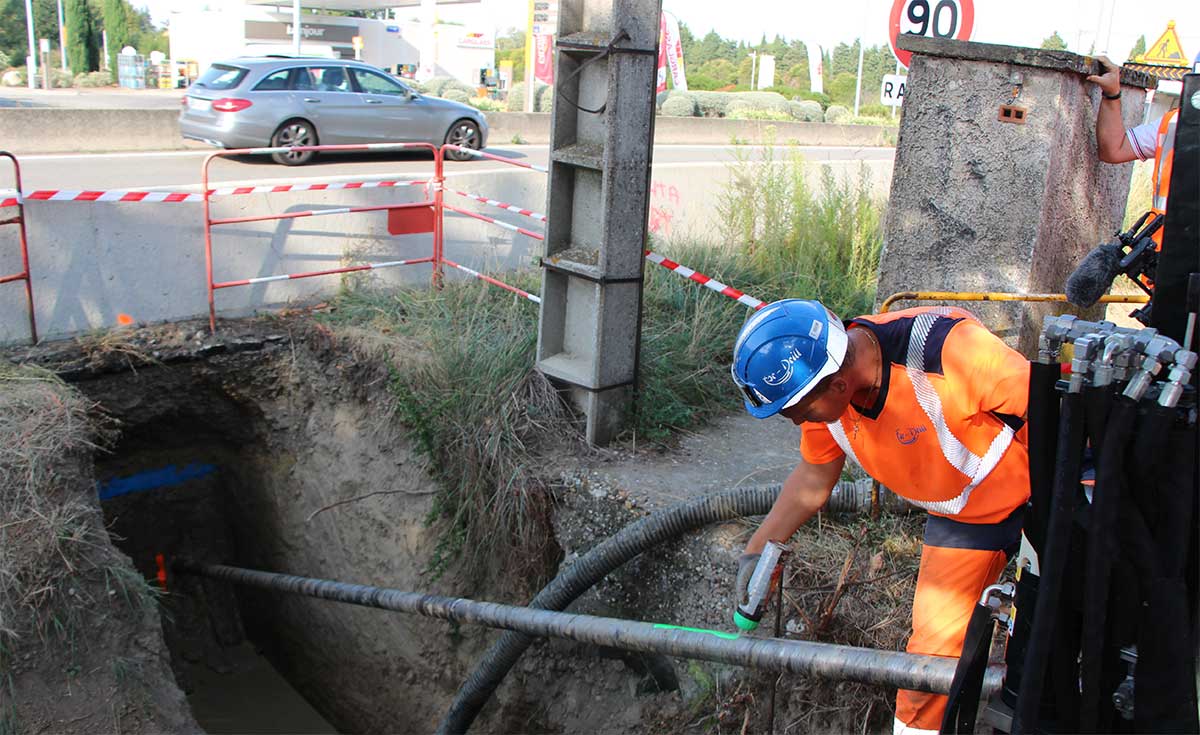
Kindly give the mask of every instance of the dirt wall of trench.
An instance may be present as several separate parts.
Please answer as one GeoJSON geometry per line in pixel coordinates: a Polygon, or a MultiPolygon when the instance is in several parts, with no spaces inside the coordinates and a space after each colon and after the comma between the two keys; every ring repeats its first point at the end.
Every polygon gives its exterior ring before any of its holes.
{"type": "MultiPolygon", "coordinates": [[[[153,575],[153,554],[182,555],[267,570],[439,594],[522,604],[532,594],[531,580],[457,566],[438,578],[427,572],[442,526],[427,523],[436,489],[424,460],[395,417],[387,385],[387,355],[369,355],[323,329],[273,320],[238,322],[214,340],[192,325],[166,326],[127,336],[127,349],[80,355],[77,345],[43,352],[36,359],[61,370],[118,422],[122,433],[111,453],[96,458],[101,482],[164,466],[209,466],[212,472],[171,486],[105,500],[105,519],[140,572],[153,575]]],[[[220,673],[235,665],[230,650],[250,640],[328,721],[343,732],[427,732],[436,726],[456,691],[498,632],[405,615],[249,590],[187,577],[173,577],[163,626],[176,678],[186,690],[197,666],[220,673]]],[[[523,657],[478,719],[472,732],[683,732],[697,723],[741,725],[762,718],[763,682],[735,668],[599,649],[564,641],[538,641],[523,657]]],[[[682,625],[729,629],[726,599],[734,558],[750,526],[732,522],[677,540],[628,565],[572,606],[577,611],[682,625]]],[[[546,459],[557,503],[550,534],[564,565],[653,508],[704,490],[681,488],[683,497],[642,498],[620,472],[647,459],[608,454],[546,459]]],[[[848,724],[863,730],[883,729],[891,720],[884,704],[861,723],[836,713],[812,716],[812,703],[831,692],[797,678],[781,691],[780,717],[796,724],[788,732],[820,731],[848,724]]],[[[857,689],[851,695],[885,702],[891,694],[857,689]]],[[[555,558],[539,574],[549,578],[559,569],[555,558]]]]}

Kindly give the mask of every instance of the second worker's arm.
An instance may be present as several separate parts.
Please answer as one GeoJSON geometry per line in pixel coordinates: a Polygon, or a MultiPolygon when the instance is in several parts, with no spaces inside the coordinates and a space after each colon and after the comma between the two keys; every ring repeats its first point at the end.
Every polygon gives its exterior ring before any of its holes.
{"type": "Polygon", "coordinates": [[[1100,160],[1107,163],[1123,163],[1136,160],[1137,156],[1128,140],[1122,115],[1120,76],[1120,68],[1101,55],[1098,59],[1104,70],[1104,74],[1088,76],[1087,81],[1097,84],[1102,94],[1097,115],[1096,126],[1097,152],[1100,160]],[[1118,95],[1114,100],[1110,97],[1118,95]]]}
{"type": "Polygon", "coordinates": [[[749,541],[745,549],[745,554],[756,554],[761,552],[767,541],[772,540],[783,542],[790,538],[793,533],[823,507],[840,476],[845,460],[844,456],[824,464],[811,464],[802,457],[800,463],[784,482],[782,490],[762,524],[749,541]]]}

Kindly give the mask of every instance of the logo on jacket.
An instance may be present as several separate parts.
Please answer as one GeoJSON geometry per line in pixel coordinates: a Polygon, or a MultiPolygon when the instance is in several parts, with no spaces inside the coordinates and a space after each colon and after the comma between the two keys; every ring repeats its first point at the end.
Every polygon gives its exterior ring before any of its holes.
{"type": "Polygon", "coordinates": [[[928,429],[924,426],[917,426],[904,429],[897,429],[895,432],[896,437],[900,444],[905,445],[910,445],[916,442],[920,434],[925,433],[928,429]]]}

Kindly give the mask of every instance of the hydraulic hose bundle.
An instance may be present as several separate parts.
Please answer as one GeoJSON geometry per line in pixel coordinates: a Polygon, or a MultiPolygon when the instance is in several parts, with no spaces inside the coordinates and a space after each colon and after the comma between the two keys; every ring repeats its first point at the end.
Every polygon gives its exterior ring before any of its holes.
{"type": "Polygon", "coordinates": [[[1025,532],[1041,563],[1036,575],[1024,568],[1016,592],[1017,619],[1011,624],[1003,702],[1012,708],[1011,732],[1196,732],[1198,728],[1195,684],[1197,560],[1196,394],[1190,384],[1197,354],[1152,329],[1130,329],[1064,316],[1046,318],[1031,379],[1029,446],[1032,498],[1025,532]],[[1070,376],[1059,381],[1059,356],[1065,345],[1070,349],[1070,376]]]}

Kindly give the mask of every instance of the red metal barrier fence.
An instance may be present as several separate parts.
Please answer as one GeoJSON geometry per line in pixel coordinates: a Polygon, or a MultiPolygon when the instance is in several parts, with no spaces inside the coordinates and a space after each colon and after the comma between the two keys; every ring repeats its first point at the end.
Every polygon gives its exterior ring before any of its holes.
{"type": "Polygon", "coordinates": [[[20,165],[17,157],[6,151],[0,151],[0,157],[7,158],[11,161],[14,173],[14,191],[10,194],[0,190],[0,208],[16,207],[17,215],[0,220],[0,225],[17,225],[22,271],[12,275],[0,275],[0,284],[23,280],[25,285],[31,342],[37,344],[37,333],[25,222],[24,204],[22,196],[20,165]]]}
{"type": "MultiPolygon", "coordinates": [[[[220,289],[271,282],[427,263],[433,263],[433,284],[438,287],[441,281],[440,265],[442,248],[442,225],[440,213],[442,202],[443,161],[441,149],[427,143],[395,143],[384,144],[307,146],[294,148],[282,147],[225,150],[212,153],[205,158],[202,169],[204,236],[210,330],[216,332],[215,306],[215,292],[220,289]],[[418,202],[355,207],[338,207],[280,214],[222,218],[213,218],[211,214],[211,200],[215,193],[209,186],[209,168],[213,159],[238,155],[269,155],[290,151],[343,152],[424,149],[432,152],[434,159],[434,176],[430,183],[434,198],[418,202]],[[317,271],[251,278],[218,282],[214,280],[212,234],[212,226],[267,221],[276,221],[328,215],[388,211],[431,209],[433,213],[433,254],[428,257],[358,265],[317,271]]],[[[292,187],[279,187],[280,191],[291,191],[292,187]]],[[[235,189],[232,194],[246,193],[235,189]]],[[[300,190],[312,190],[312,186],[300,190]]]]}
{"type": "MultiPolygon", "coordinates": [[[[269,185],[209,187],[209,169],[213,159],[234,156],[270,155],[291,150],[281,147],[223,150],[206,156],[201,170],[202,188],[200,192],[132,190],[41,190],[22,194],[19,163],[14,155],[0,150],[0,156],[12,160],[17,187],[11,191],[0,190],[0,208],[18,207],[18,216],[0,220],[0,225],[18,224],[23,272],[0,277],[0,283],[25,280],[32,341],[37,339],[23,206],[25,201],[154,203],[202,202],[207,291],[211,331],[216,332],[215,292],[221,289],[321,276],[428,263],[432,266],[432,285],[441,288],[444,265],[540,304],[541,298],[444,257],[444,223],[446,210],[544,242],[544,234],[444,202],[445,191],[543,223],[548,222],[547,215],[481,195],[444,187],[444,155],[451,151],[536,172],[549,173],[545,167],[449,144],[439,147],[424,143],[386,143],[357,145],[331,145],[300,147],[300,151],[340,152],[423,149],[433,153],[434,173],[430,180],[414,181],[397,179],[269,185]],[[433,233],[432,253],[427,257],[361,264],[317,271],[263,276],[222,281],[214,280],[213,226],[379,211],[389,212],[388,230],[393,234],[433,233]],[[401,187],[423,185],[428,193],[425,201],[357,207],[336,207],[280,214],[219,218],[212,217],[212,198],[247,194],[401,187]]],[[[762,308],[764,302],[648,250],[644,252],[647,260],[754,309],[762,308]]]]}

